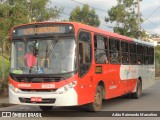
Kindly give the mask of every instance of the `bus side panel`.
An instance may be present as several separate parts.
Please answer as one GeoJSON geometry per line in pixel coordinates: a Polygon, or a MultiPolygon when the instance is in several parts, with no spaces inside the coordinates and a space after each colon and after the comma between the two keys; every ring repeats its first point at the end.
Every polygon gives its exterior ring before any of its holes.
{"type": "Polygon", "coordinates": [[[78,95],[78,103],[79,105],[86,104],[92,102],[93,102],[93,91],[95,91],[94,87],[92,85],[91,79],[92,80],[91,76],[85,76],[84,78],[80,78],[78,84],[77,88],[78,90],[77,89],[78,95]]]}
{"type": "Polygon", "coordinates": [[[126,70],[119,68],[122,66],[120,65],[107,64],[105,65],[99,65],[97,66],[102,66],[102,73],[97,74],[96,75],[95,70],[92,66],[89,72],[81,78],[79,78],[78,83],[77,89],[78,95],[78,104],[80,105],[89,103],[94,101],[94,97],[96,89],[96,86],[97,88],[99,82],[102,81],[104,84],[104,88],[106,92],[105,97],[107,99],[114,98],[122,95],[125,94],[133,92],[136,86],[137,81],[137,77],[136,79],[126,79],[128,78],[122,79],[120,74],[123,74],[119,71],[124,71],[122,72],[126,74],[126,70]]]}
{"type": "Polygon", "coordinates": [[[76,89],[78,96],[78,104],[81,105],[93,102],[94,100],[94,94],[96,89],[94,85],[93,87],[93,81],[94,69],[93,64],[90,69],[86,74],[81,77],[79,77],[78,82],[78,84],[76,88],[77,90],[76,89]]]}
{"type": "Polygon", "coordinates": [[[106,93],[106,98],[108,99],[120,96],[124,94],[130,93],[133,92],[136,86],[137,78],[133,78],[133,76],[137,76],[135,72],[135,70],[138,68],[135,66],[132,67],[127,65],[123,66],[125,65],[108,64],[106,67],[104,74],[105,75],[107,76],[107,80],[106,84],[109,84],[105,86],[107,86],[106,93]]]}
{"type": "Polygon", "coordinates": [[[120,75],[120,65],[112,64],[108,64],[104,65],[99,65],[97,66],[102,66],[103,70],[102,69],[102,74],[95,74],[93,77],[93,81],[94,93],[91,94],[94,94],[97,86],[100,81],[103,81],[104,85],[105,88],[104,88],[106,92],[105,91],[106,95],[105,93],[105,98],[108,99],[112,98],[117,97],[130,92],[133,91],[136,85],[136,83],[137,79],[131,79],[121,80],[120,75]]]}
{"type": "Polygon", "coordinates": [[[154,65],[145,65],[139,69],[143,72],[141,72],[142,80],[142,90],[143,90],[149,87],[154,84],[155,80],[155,70],[154,65]]]}
{"type": "Polygon", "coordinates": [[[107,76],[107,79],[104,81],[108,81],[104,83],[108,84],[105,86],[107,86],[106,93],[106,97],[107,99],[116,97],[121,95],[121,91],[120,76],[119,74],[120,70],[120,65],[116,64],[107,64],[109,65],[105,65],[107,66],[103,68],[105,69],[104,72],[104,76],[107,76]]]}

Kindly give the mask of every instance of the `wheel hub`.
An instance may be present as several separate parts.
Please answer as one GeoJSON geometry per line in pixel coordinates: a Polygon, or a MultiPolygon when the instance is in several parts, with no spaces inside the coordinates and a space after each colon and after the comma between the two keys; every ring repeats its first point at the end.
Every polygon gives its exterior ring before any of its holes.
{"type": "Polygon", "coordinates": [[[99,92],[96,92],[95,99],[95,103],[96,105],[100,105],[101,103],[101,96],[99,92]]]}

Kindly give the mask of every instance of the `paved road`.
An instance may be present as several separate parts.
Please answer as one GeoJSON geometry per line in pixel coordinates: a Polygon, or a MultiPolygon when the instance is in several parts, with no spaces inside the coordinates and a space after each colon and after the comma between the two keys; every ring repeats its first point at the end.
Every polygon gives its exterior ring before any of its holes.
{"type": "MultiPolygon", "coordinates": [[[[116,98],[104,101],[102,111],[160,111],[160,80],[157,80],[155,84],[151,87],[143,91],[142,96],[140,99],[135,99],[120,97],[121,98],[116,98]]],[[[38,107],[34,106],[27,106],[17,105],[15,106],[3,108],[0,108],[0,111],[40,111],[40,109],[38,107]]],[[[57,107],[52,110],[53,111],[62,111],[60,110],[68,111],[72,110],[77,111],[83,111],[84,109],[83,107],[79,108],[75,107],[57,107]]],[[[76,120],[72,117],[72,118],[67,117],[57,118],[56,117],[52,118],[46,117],[48,118],[41,118],[41,119],[45,120],[44,119],[48,120],[51,119],[72,119],[76,120]]],[[[112,119],[116,119],[114,118],[102,118],[101,116],[101,119],[106,119],[104,120],[112,119]]],[[[145,118],[146,120],[150,120],[152,118],[145,118]]],[[[87,120],[93,119],[94,118],[87,118],[87,120]]],[[[157,120],[160,119],[160,118],[154,118],[154,120],[157,119],[157,120]]],[[[78,119],[85,119],[83,118],[75,118],[78,119]]],[[[135,118],[138,119],[145,119],[143,118],[135,118]]],[[[31,120],[37,118],[30,118],[31,120]]],[[[124,119],[128,120],[129,119],[127,118],[124,119]]],[[[40,120],[40,118],[38,118],[38,120],[40,120]]],[[[130,119],[134,119],[132,118],[128,118],[130,119]]],[[[118,118],[121,119],[123,118],[118,118]]]]}

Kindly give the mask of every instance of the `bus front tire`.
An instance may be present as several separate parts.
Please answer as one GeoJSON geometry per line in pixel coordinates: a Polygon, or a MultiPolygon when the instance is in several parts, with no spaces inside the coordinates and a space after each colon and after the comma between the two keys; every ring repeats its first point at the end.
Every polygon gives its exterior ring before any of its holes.
{"type": "Polygon", "coordinates": [[[52,106],[39,106],[39,108],[43,111],[48,111],[52,109],[54,107],[52,106]]]}
{"type": "Polygon", "coordinates": [[[136,92],[132,93],[131,96],[131,97],[135,99],[139,99],[141,96],[142,88],[142,84],[140,80],[139,81],[138,79],[137,84],[136,92]]]}
{"type": "Polygon", "coordinates": [[[95,111],[93,112],[100,111],[102,107],[102,95],[103,91],[102,93],[102,87],[101,86],[97,86],[95,95],[94,100],[94,102],[89,104],[88,103],[88,107],[87,105],[89,111],[95,111]]]}

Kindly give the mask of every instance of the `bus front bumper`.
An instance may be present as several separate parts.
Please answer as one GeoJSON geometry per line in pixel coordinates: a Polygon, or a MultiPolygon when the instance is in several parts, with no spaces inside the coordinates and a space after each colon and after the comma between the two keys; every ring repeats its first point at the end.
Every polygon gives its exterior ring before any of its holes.
{"type": "Polygon", "coordinates": [[[69,90],[64,93],[60,94],[57,94],[49,92],[34,92],[34,93],[32,92],[18,93],[14,91],[9,87],[9,103],[15,104],[30,105],[47,106],[74,106],[78,105],[77,94],[74,88],[73,88],[69,90]],[[32,98],[37,98],[43,100],[41,101],[37,101],[39,102],[35,101],[36,102],[31,101],[32,98]]]}

